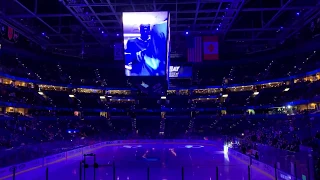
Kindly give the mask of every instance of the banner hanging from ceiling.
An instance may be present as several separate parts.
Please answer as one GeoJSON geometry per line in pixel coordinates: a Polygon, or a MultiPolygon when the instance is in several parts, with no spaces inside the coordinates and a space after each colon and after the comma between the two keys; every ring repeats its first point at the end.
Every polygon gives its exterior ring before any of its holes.
{"type": "Polygon", "coordinates": [[[219,58],[219,49],[218,45],[219,45],[218,41],[218,37],[216,36],[205,36],[202,38],[203,42],[203,60],[218,60],[219,58]]]}

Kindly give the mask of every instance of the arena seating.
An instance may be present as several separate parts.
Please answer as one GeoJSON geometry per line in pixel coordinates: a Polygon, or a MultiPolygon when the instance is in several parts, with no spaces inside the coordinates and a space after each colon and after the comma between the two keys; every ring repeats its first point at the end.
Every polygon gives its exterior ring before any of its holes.
{"type": "MultiPolygon", "coordinates": [[[[318,102],[319,96],[319,79],[316,73],[307,78],[309,72],[316,69],[319,56],[315,51],[298,57],[289,57],[267,61],[243,63],[234,65],[225,64],[214,67],[195,67],[193,82],[181,81],[182,91],[168,90],[165,98],[140,96],[133,93],[116,92],[109,96],[105,94],[107,90],[81,90],[74,87],[78,85],[104,88],[113,87],[125,87],[130,88],[123,73],[115,67],[98,67],[94,64],[86,65],[50,61],[36,62],[32,60],[8,55],[1,56],[0,67],[5,78],[13,77],[32,80],[36,83],[21,86],[1,81],[0,101],[2,109],[0,117],[0,148],[10,155],[2,156],[0,167],[6,166],[62,151],[108,139],[167,138],[182,138],[220,136],[229,137],[236,137],[241,140],[241,146],[245,153],[250,149],[257,149],[256,144],[265,144],[282,150],[298,152],[301,146],[311,147],[315,150],[319,149],[320,142],[319,127],[319,105],[310,108],[302,108],[292,107],[296,101],[304,101],[307,107],[309,103],[318,102]],[[28,109],[23,111],[6,111],[8,107],[28,109]],[[283,81],[279,78],[295,77],[283,81]],[[160,112],[166,112],[164,116],[160,117],[160,112]],[[249,109],[254,109],[254,113],[250,112],[249,109]],[[110,114],[103,116],[102,112],[110,114]],[[57,145],[61,148],[51,148],[57,145]],[[189,89],[191,85],[196,88],[189,89]]],[[[315,164],[319,167],[320,162],[315,154],[315,164]]],[[[274,163],[274,159],[268,159],[270,164],[274,163]]]]}
{"type": "MultiPolygon", "coordinates": [[[[38,80],[54,82],[62,84],[87,85],[99,86],[106,85],[113,87],[126,87],[126,82],[124,72],[118,70],[119,66],[114,66],[102,67],[97,64],[81,63],[74,62],[74,63],[46,61],[36,61],[29,58],[19,57],[2,53],[0,61],[2,72],[12,75],[38,80]]],[[[227,63],[219,66],[205,66],[196,67],[194,71],[195,80],[201,85],[211,86],[220,85],[225,81],[229,84],[245,84],[291,76],[308,72],[315,69],[319,55],[320,54],[315,51],[297,56],[284,57],[277,59],[273,59],[266,61],[249,62],[238,64],[227,63]]]]}

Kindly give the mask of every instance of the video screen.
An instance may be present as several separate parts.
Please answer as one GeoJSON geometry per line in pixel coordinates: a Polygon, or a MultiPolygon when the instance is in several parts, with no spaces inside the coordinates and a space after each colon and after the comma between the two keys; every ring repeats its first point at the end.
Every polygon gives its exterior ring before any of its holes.
{"type": "Polygon", "coordinates": [[[166,68],[169,48],[169,35],[170,37],[169,28],[169,12],[123,12],[122,16],[123,24],[124,49],[125,59],[125,72],[126,76],[166,76],[166,68]]]}

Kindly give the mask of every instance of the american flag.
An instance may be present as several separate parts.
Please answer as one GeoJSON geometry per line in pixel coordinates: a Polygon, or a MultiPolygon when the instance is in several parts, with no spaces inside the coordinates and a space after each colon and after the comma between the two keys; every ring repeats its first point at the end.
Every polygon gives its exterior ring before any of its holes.
{"type": "Polygon", "coordinates": [[[190,37],[188,44],[188,48],[187,53],[188,62],[202,62],[202,37],[190,37]]]}

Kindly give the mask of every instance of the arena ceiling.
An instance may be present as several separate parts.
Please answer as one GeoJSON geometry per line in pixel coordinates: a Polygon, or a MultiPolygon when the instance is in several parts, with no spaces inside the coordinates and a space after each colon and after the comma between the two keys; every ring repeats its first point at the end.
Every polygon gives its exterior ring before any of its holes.
{"type": "Polygon", "coordinates": [[[111,46],[115,42],[121,42],[122,25],[121,20],[121,12],[159,11],[169,11],[171,16],[172,49],[178,51],[186,36],[218,35],[221,42],[245,51],[249,49],[253,50],[257,50],[274,47],[278,44],[293,36],[314,19],[319,16],[320,10],[318,0],[3,0],[0,4],[2,7],[0,10],[0,23],[12,27],[18,32],[32,42],[40,45],[45,49],[63,54],[77,54],[81,53],[83,49],[87,49],[85,53],[90,55],[90,53],[94,54],[96,50],[111,46]]]}

